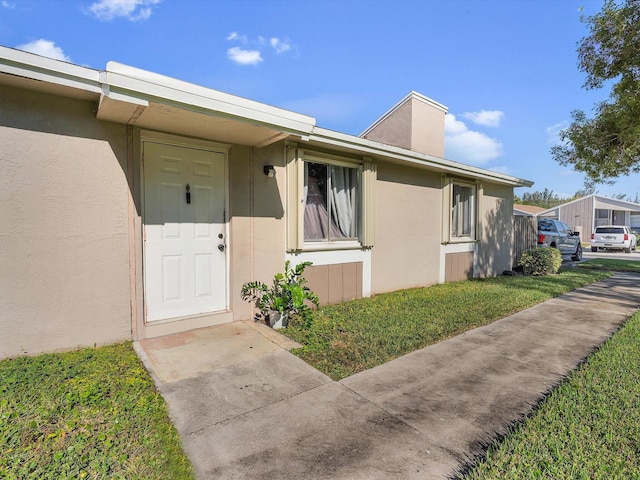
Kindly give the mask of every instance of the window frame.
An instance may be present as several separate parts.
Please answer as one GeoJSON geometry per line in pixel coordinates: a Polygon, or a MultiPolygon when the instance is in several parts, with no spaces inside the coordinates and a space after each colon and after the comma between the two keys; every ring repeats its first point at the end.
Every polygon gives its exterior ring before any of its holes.
{"type": "MultiPolygon", "coordinates": [[[[455,179],[451,179],[450,185],[449,202],[449,240],[451,243],[462,242],[477,241],[478,222],[479,190],[477,183],[455,179]],[[456,186],[462,187],[470,189],[469,203],[470,231],[468,234],[464,233],[460,234],[454,233],[457,229],[454,221],[457,212],[456,207],[456,201],[455,194],[456,186]]],[[[457,223],[464,223],[464,215],[461,221],[459,218],[457,223]]]]}
{"type": "MultiPolygon", "coordinates": [[[[310,163],[326,165],[327,169],[327,219],[328,223],[327,228],[327,238],[323,239],[310,239],[304,238],[304,246],[311,248],[320,245],[324,246],[334,244],[344,244],[357,242],[360,246],[359,239],[362,233],[362,202],[363,194],[362,189],[363,167],[362,162],[346,162],[341,160],[329,159],[311,154],[307,154],[303,159],[303,171],[306,171],[305,164],[310,163]],[[333,203],[329,196],[329,191],[331,187],[331,176],[329,173],[329,168],[334,167],[347,168],[355,170],[357,175],[358,203],[356,235],[352,237],[344,237],[332,238],[330,234],[331,214],[333,203]]],[[[306,197],[303,202],[303,212],[306,208],[306,197]]],[[[303,219],[303,233],[304,231],[304,217],[303,219]]]]}
{"type": "Polygon", "coordinates": [[[306,251],[372,248],[375,238],[375,184],[377,180],[377,166],[369,157],[354,158],[316,151],[306,151],[294,143],[285,142],[287,201],[286,223],[287,235],[287,252],[306,251]],[[304,240],[305,185],[305,161],[358,169],[358,175],[360,191],[359,196],[358,236],[344,239],[318,240],[304,240]]]}

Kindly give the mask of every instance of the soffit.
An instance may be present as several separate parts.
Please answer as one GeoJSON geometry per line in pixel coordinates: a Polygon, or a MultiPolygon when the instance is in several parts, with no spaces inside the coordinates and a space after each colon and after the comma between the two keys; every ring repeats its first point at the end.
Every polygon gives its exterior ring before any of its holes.
{"type": "Polygon", "coordinates": [[[289,136],[276,129],[235,120],[231,118],[217,115],[213,112],[205,113],[191,111],[187,109],[152,101],[135,103],[114,100],[103,96],[101,100],[97,118],[101,120],[127,124],[146,129],[162,131],[173,134],[219,141],[248,146],[263,146],[289,136]]]}
{"type": "Polygon", "coordinates": [[[622,211],[630,211],[635,212],[640,211],[640,205],[634,203],[606,197],[596,196],[594,208],[599,209],[610,209],[622,211]]]}
{"type": "Polygon", "coordinates": [[[68,84],[53,83],[43,80],[25,77],[17,74],[0,72],[0,85],[12,87],[39,92],[58,96],[69,97],[85,100],[89,100],[96,101],[99,97],[98,87],[93,91],[82,88],[78,88],[68,84]]]}

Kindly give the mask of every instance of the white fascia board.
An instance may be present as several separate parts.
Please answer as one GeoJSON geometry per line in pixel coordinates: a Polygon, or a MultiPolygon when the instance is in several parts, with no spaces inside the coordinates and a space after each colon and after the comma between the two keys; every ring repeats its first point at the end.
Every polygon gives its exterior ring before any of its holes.
{"type": "Polygon", "coordinates": [[[0,72],[57,85],[69,87],[94,93],[101,93],[101,88],[98,70],[89,68],[15,49],[0,46],[0,72]]]}
{"type": "Polygon", "coordinates": [[[601,202],[604,206],[609,207],[612,205],[616,205],[617,207],[623,210],[634,211],[640,211],[640,204],[623,200],[596,195],[594,193],[594,208],[598,208],[598,203],[601,202]]]}
{"type": "Polygon", "coordinates": [[[160,103],[170,103],[177,106],[187,106],[191,109],[203,113],[214,112],[250,123],[254,123],[285,130],[292,133],[307,135],[312,131],[315,125],[315,118],[311,117],[243,98],[172,78],[120,64],[116,62],[109,62],[107,66],[105,83],[109,86],[109,94],[118,94],[147,101],[156,101],[160,103]]]}
{"type": "Polygon", "coordinates": [[[406,103],[413,98],[440,110],[445,114],[449,111],[447,107],[426,96],[414,91],[412,91],[404,97],[374,122],[358,136],[360,137],[364,137],[406,103]]]}
{"type": "Polygon", "coordinates": [[[491,171],[436,157],[350,135],[316,127],[308,140],[336,147],[348,148],[357,151],[365,155],[378,155],[413,166],[423,168],[435,169],[441,172],[453,175],[462,175],[516,187],[532,187],[533,182],[491,171]]]}
{"type": "Polygon", "coordinates": [[[594,199],[593,206],[594,209],[602,207],[608,208],[613,205],[617,205],[621,210],[636,211],[640,211],[640,204],[635,203],[602,196],[595,194],[594,194],[576,199],[546,210],[539,213],[546,213],[580,202],[582,202],[590,198],[594,199]],[[603,202],[604,204],[599,205],[599,202],[603,202]]]}

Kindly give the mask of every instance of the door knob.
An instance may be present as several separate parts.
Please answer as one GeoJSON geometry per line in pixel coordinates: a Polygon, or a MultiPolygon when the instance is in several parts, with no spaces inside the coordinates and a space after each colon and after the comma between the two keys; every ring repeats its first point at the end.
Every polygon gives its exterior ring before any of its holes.
{"type": "Polygon", "coordinates": [[[223,252],[225,249],[225,245],[223,244],[219,244],[218,247],[219,251],[223,252]]]}

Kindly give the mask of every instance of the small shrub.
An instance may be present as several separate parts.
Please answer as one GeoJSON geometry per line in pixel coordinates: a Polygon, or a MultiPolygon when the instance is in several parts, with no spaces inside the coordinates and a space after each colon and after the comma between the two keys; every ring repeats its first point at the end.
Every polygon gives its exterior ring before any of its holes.
{"type": "Polygon", "coordinates": [[[521,267],[526,275],[542,275],[557,274],[562,263],[562,257],[558,249],[551,247],[541,247],[528,250],[523,253],[517,265],[521,267]]]}
{"type": "Polygon", "coordinates": [[[297,317],[295,322],[307,328],[311,325],[312,319],[311,310],[306,301],[319,308],[319,297],[306,285],[307,281],[303,276],[304,269],[313,264],[309,262],[303,262],[291,268],[290,261],[286,260],[284,273],[278,273],[274,276],[273,283],[271,287],[262,282],[256,281],[245,283],[242,288],[241,295],[243,300],[255,303],[260,310],[262,318],[269,322],[270,317],[276,312],[284,316],[283,326],[287,326],[290,317],[297,317]]]}

